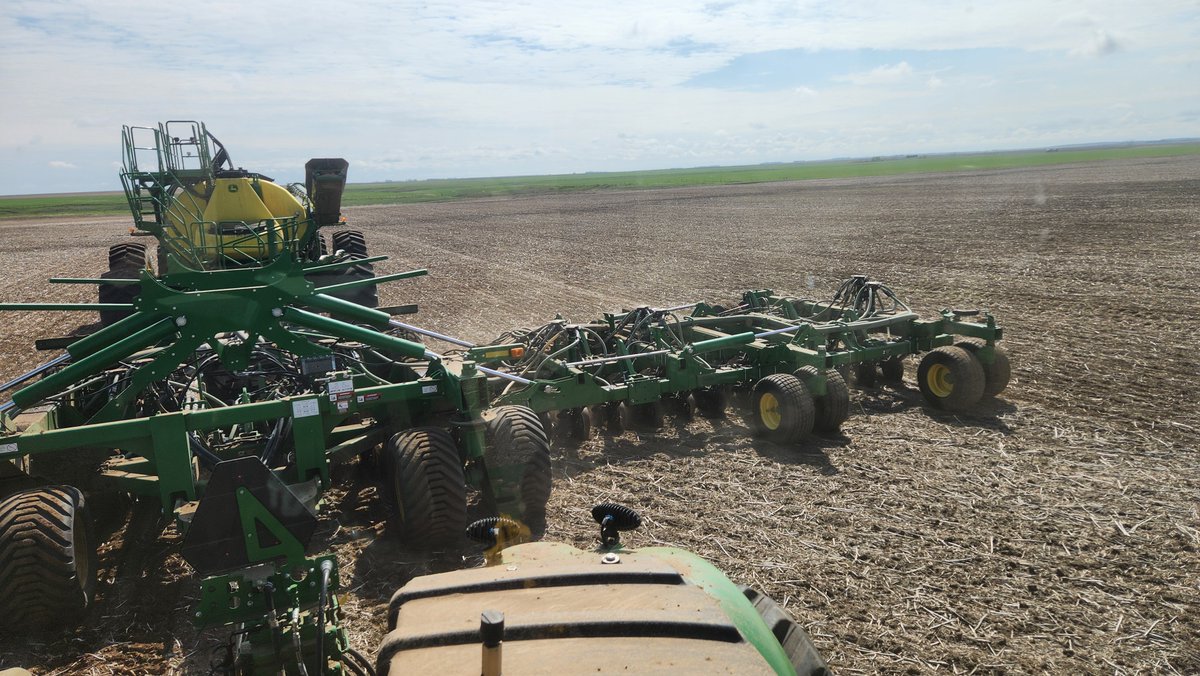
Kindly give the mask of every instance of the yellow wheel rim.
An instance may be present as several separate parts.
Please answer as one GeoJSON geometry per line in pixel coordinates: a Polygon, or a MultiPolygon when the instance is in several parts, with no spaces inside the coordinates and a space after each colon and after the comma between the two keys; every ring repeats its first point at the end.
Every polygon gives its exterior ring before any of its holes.
{"type": "Polygon", "coordinates": [[[954,386],[954,380],[950,369],[946,366],[942,364],[933,364],[928,370],[926,377],[927,384],[931,392],[936,396],[942,398],[949,396],[953,392],[954,386]]]}
{"type": "Polygon", "coordinates": [[[782,416],[780,412],[779,401],[773,394],[768,392],[763,394],[759,401],[759,412],[760,418],[763,424],[767,429],[772,430],[778,429],[782,421],[782,416]]]}

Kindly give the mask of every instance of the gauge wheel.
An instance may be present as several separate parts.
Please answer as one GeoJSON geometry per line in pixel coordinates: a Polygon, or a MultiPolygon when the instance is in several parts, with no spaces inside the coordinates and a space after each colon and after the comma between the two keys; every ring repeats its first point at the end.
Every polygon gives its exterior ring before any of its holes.
{"type": "Polygon", "coordinates": [[[918,368],[917,377],[919,387],[926,400],[937,408],[950,411],[961,411],[977,404],[983,396],[985,384],[985,376],[982,364],[971,352],[961,347],[943,346],[930,351],[922,359],[918,368]]]}
{"type": "Polygon", "coordinates": [[[998,347],[993,347],[993,358],[990,364],[983,361],[978,355],[979,351],[986,346],[986,341],[978,338],[961,338],[955,341],[954,346],[963,348],[977,357],[983,367],[985,382],[983,397],[988,398],[993,397],[1003,392],[1007,387],[1011,378],[1011,364],[1006,351],[998,347]]]}
{"type": "Polygon", "coordinates": [[[755,434],[778,443],[795,443],[813,431],[815,408],[812,396],[802,381],[791,374],[772,374],[761,379],[755,384],[752,395],[751,425],[755,434]]]}

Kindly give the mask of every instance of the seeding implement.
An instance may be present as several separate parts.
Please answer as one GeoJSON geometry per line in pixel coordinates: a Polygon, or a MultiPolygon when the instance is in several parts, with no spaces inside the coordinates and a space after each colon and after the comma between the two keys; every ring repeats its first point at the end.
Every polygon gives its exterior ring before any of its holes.
{"type": "Polygon", "coordinates": [[[348,655],[336,608],[337,566],[333,557],[306,557],[319,499],[335,464],[364,456],[377,471],[399,538],[416,549],[443,550],[456,548],[466,521],[468,486],[478,490],[484,510],[516,519],[535,533],[543,528],[551,482],[548,425],[558,423],[584,438],[603,421],[619,429],[660,424],[666,406],[711,417],[723,416],[731,390],[749,390],[753,431],[778,443],[796,443],[812,432],[836,432],[849,413],[848,372],[862,384],[903,377],[904,358],[923,353],[916,375],[922,394],[935,407],[959,411],[1003,390],[1010,375],[994,317],[985,312],[945,311],[935,319],[919,319],[887,286],[859,275],[846,280],[828,300],[799,299],[764,290],[748,291],[732,308],[698,303],[666,308],[637,307],[579,325],[560,319],[479,345],[394,319],[417,311],[415,304],[378,308],[377,285],[426,274],[423,269],[377,276],[363,233],[346,229],[339,208],[348,166],[342,159],[313,159],[306,166],[306,183],[287,186],[233,166],[224,147],[198,122],[172,122],[153,128],[125,128],[122,180],[138,233],[155,237],[155,260],[139,240],[115,245],[99,278],[55,278],[51,282],[96,285],[98,303],[2,304],[0,310],[99,312],[100,326],[90,333],[38,340],[38,348],[65,352],[1,387],[15,392],[0,408],[0,609],[8,622],[38,627],[76,618],[92,603],[97,554],[84,491],[113,490],[156,500],[186,533],[182,554],[204,579],[197,619],[202,626],[239,624],[237,655],[258,655],[258,666],[310,665],[336,671],[348,655]],[[454,345],[444,355],[425,347],[423,339],[454,345]]]}

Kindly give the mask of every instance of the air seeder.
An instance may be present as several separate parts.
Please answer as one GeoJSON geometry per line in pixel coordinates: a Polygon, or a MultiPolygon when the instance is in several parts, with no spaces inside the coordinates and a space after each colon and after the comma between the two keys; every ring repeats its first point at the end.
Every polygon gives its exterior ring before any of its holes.
{"type": "Polygon", "coordinates": [[[426,274],[423,269],[377,276],[362,232],[346,229],[339,208],[348,166],[342,159],[313,159],[306,166],[306,183],[286,186],[233,165],[224,147],[199,122],[170,122],[154,128],[125,127],[123,183],[138,233],[153,236],[158,246],[153,261],[140,240],[115,245],[100,278],[54,278],[53,283],[96,285],[99,303],[2,304],[0,310],[99,312],[100,326],[92,332],[38,341],[38,347],[64,353],[0,388],[17,389],[0,409],[0,610],[8,622],[36,627],[78,617],[93,601],[96,559],[84,491],[112,490],[157,500],[186,532],[182,554],[204,579],[197,621],[204,626],[239,624],[239,651],[272,650],[260,665],[306,662],[326,670],[346,648],[336,613],[337,567],[333,557],[307,557],[321,491],[330,485],[332,465],[363,457],[377,470],[400,539],[417,549],[454,550],[465,527],[468,487],[478,490],[484,510],[516,519],[535,533],[544,527],[551,483],[548,423],[555,421],[584,438],[602,421],[620,429],[659,424],[667,404],[715,418],[724,414],[731,389],[750,390],[752,428],[773,441],[794,444],[813,431],[835,432],[850,413],[844,372],[853,369],[860,383],[903,376],[903,358],[924,352],[916,377],[926,399],[942,409],[961,410],[1005,389],[1009,361],[996,345],[1002,331],[988,313],[946,311],[936,319],[920,320],[887,286],[864,277],[849,278],[828,301],[798,299],[766,290],[747,291],[736,306],[703,304],[624,310],[581,325],[560,319],[479,345],[396,320],[417,306],[379,307],[376,285],[426,274]],[[425,347],[424,338],[453,344],[444,355],[425,347]],[[280,657],[281,640],[303,647],[280,657]]]}

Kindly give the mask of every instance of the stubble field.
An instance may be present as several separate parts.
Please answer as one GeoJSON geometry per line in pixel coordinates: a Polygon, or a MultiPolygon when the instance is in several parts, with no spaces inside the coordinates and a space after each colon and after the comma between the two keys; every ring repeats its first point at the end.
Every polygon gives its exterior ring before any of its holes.
{"type": "MultiPolygon", "coordinates": [[[[965,416],[929,411],[915,388],[910,362],[905,386],[855,389],[844,433],[786,448],[753,439],[737,414],[720,422],[671,420],[658,434],[604,434],[581,444],[557,441],[548,538],[591,547],[596,533],[586,510],[598,500],[616,500],[640,509],[647,525],[627,539],[630,545],[670,544],[695,550],[740,582],[761,588],[792,611],[837,672],[1195,673],[1200,670],[1200,414],[1196,328],[1200,320],[1200,157],[1189,156],[985,172],[518,198],[348,209],[351,226],[365,231],[372,252],[393,256],[377,273],[426,267],[430,275],[381,287],[382,304],[420,303],[414,323],[477,341],[560,314],[581,321],[621,307],[733,300],[742,290],[763,287],[821,299],[852,273],[884,280],[922,314],[948,307],[986,307],[1001,319],[1014,369],[1014,381],[1002,397],[965,416]]],[[[46,673],[204,672],[223,635],[191,630],[187,612],[198,587],[178,555],[178,537],[148,507],[104,506],[101,584],[96,608],[78,630],[48,636],[0,639],[0,667],[22,666],[46,673]]],[[[390,593],[414,573],[456,565],[455,561],[424,562],[382,535],[386,518],[369,477],[347,467],[312,547],[339,552],[354,645],[373,655],[390,593]]],[[[87,221],[0,221],[0,298],[10,301],[89,300],[87,287],[47,285],[50,275],[99,276],[107,248],[128,228],[124,218],[87,221]]],[[[0,380],[50,358],[33,352],[33,338],[68,333],[90,316],[6,313],[0,350],[0,380]]]]}

